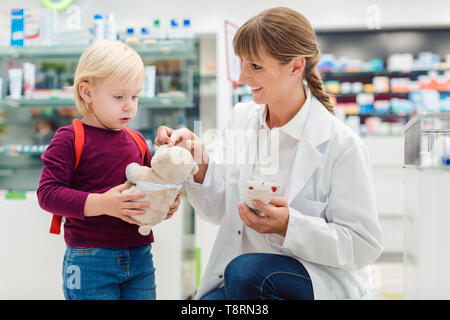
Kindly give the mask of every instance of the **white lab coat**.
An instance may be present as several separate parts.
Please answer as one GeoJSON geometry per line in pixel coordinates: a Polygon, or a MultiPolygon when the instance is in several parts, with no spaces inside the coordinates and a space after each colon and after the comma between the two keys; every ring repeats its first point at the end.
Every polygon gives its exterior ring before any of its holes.
{"type": "MultiPolygon", "coordinates": [[[[302,137],[298,146],[285,193],[289,208],[289,219],[286,237],[270,234],[266,236],[266,240],[283,254],[296,258],[305,266],[311,278],[315,299],[355,299],[368,298],[372,295],[368,266],[378,258],[382,250],[382,236],[377,214],[372,171],[367,148],[358,135],[353,132],[348,126],[329,113],[323,105],[313,95],[302,137]]],[[[223,283],[223,276],[225,268],[232,259],[240,255],[243,223],[238,214],[237,203],[245,200],[246,181],[251,178],[254,162],[230,165],[217,164],[212,156],[202,185],[191,181],[186,184],[187,197],[199,216],[214,224],[220,224],[216,240],[198,290],[196,298],[200,298],[223,283]]],[[[250,102],[237,104],[234,109],[229,128],[258,129],[259,123],[259,114],[264,106],[250,102]]],[[[248,147],[241,152],[250,153],[248,147]]]]}

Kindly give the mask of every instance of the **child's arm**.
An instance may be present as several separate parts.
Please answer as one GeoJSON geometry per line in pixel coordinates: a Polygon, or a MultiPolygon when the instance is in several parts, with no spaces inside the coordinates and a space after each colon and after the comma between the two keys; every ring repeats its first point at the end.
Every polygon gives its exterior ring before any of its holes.
{"type": "Polygon", "coordinates": [[[149,202],[131,202],[131,200],[136,200],[145,197],[145,193],[121,194],[122,191],[129,188],[126,184],[122,184],[110,189],[104,193],[90,193],[87,198],[84,209],[84,216],[88,217],[91,216],[96,216],[104,214],[119,218],[129,223],[140,225],[138,221],[135,220],[130,216],[144,214],[143,208],[149,208],[149,202]]]}
{"type": "Polygon", "coordinates": [[[84,219],[84,205],[89,193],[73,189],[71,185],[74,169],[75,160],[74,143],[74,131],[64,126],[57,131],[51,143],[42,156],[43,167],[37,191],[37,197],[41,208],[51,213],[71,218],[84,219]]]}

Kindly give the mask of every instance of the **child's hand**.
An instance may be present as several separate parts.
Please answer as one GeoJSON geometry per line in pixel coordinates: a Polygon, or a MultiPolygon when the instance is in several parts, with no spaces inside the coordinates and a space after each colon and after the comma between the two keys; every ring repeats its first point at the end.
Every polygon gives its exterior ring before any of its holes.
{"type": "Polygon", "coordinates": [[[119,218],[129,223],[139,225],[141,224],[130,216],[144,214],[144,208],[149,208],[149,203],[141,201],[131,201],[145,197],[145,193],[121,194],[122,191],[127,189],[130,187],[125,183],[110,189],[104,193],[100,194],[92,193],[87,198],[85,206],[85,216],[98,216],[104,214],[119,218]]]}
{"type": "Polygon", "coordinates": [[[180,190],[175,200],[171,206],[165,219],[163,220],[166,220],[172,217],[175,212],[177,211],[179,206],[181,202],[180,198],[183,193],[183,190],[180,190]]]}

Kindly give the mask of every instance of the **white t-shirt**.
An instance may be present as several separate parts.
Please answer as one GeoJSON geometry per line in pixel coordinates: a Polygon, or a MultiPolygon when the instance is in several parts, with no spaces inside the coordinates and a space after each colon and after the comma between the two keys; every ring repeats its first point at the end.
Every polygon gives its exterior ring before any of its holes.
{"type": "MultiPolygon", "coordinates": [[[[304,104],[293,118],[287,123],[281,127],[270,129],[266,123],[267,111],[267,105],[262,110],[260,116],[260,123],[258,139],[258,151],[253,173],[251,180],[259,180],[279,184],[280,188],[275,192],[275,196],[281,197],[285,197],[285,189],[299,142],[301,137],[311,101],[311,92],[305,83],[304,87],[306,95],[306,99],[304,104]],[[277,139],[279,141],[278,148],[276,144],[277,139]]],[[[281,251],[267,242],[265,233],[264,235],[244,225],[242,233],[242,253],[259,252],[280,254],[281,251]]]]}

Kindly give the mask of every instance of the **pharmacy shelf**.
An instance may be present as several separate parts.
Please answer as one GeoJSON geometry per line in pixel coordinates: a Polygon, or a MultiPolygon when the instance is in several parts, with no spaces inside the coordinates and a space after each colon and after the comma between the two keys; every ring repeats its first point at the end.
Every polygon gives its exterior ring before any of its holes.
{"type": "Polygon", "coordinates": [[[160,97],[149,98],[143,97],[139,99],[139,107],[152,108],[194,108],[194,102],[184,97],[178,97],[170,96],[164,97],[158,96],[160,97]]]}
{"type": "Polygon", "coordinates": [[[435,69],[420,70],[402,71],[393,71],[385,69],[384,70],[374,71],[357,71],[353,72],[347,71],[348,72],[340,71],[324,71],[320,72],[323,78],[338,77],[348,76],[349,77],[356,76],[354,77],[361,76],[402,76],[406,77],[412,75],[419,75],[426,74],[433,71],[441,73],[447,70],[435,69]]]}
{"type": "MultiPolygon", "coordinates": [[[[4,107],[8,108],[23,107],[48,107],[57,108],[70,107],[75,106],[74,99],[24,99],[26,98],[16,99],[6,98],[1,100],[0,101],[0,108],[4,107]]],[[[146,97],[139,97],[139,106],[145,108],[194,108],[194,102],[184,97],[166,96],[168,97],[154,97],[150,98],[146,97]]]]}
{"type": "MultiPolygon", "coordinates": [[[[11,171],[29,169],[41,169],[42,167],[42,163],[40,159],[36,160],[37,161],[26,163],[22,163],[18,164],[14,163],[9,164],[9,163],[4,164],[0,164],[0,170],[6,170],[11,171]]],[[[4,173],[0,172],[0,176],[4,173]]]]}
{"type": "Polygon", "coordinates": [[[346,113],[346,116],[350,116],[355,115],[363,117],[377,117],[389,119],[394,118],[392,119],[399,118],[409,118],[410,116],[410,114],[398,113],[393,113],[390,111],[387,113],[374,113],[376,112],[368,113],[352,113],[350,112],[346,113]]]}
{"type": "MultiPolygon", "coordinates": [[[[0,153],[0,170],[13,170],[34,169],[38,169],[42,168],[42,162],[40,158],[43,152],[37,152],[33,154],[26,154],[20,158],[18,153],[0,153]]],[[[6,172],[0,172],[0,176],[6,172]]]]}
{"type": "MultiPolygon", "coordinates": [[[[89,45],[74,45],[72,46],[33,47],[0,47],[0,58],[6,58],[12,60],[38,60],[71,59],[78,58],[87,47],[89,45]]],[[[163,59],[180,59],[184,60],[195,59],[197,58],[195,46],[195,40],[161,40],[148,44],[141,43],[134,45],[129,45],[137,51],[142,58],[163,59]]]]}
{"type": "MultiPolygon", "coordinates": [[[[407,91],[409,92],[369,92],[349,93],[334,93],[328,92],[329,95],[333,95],[337,97],[350,97],[355,96],[361,93],[372,94],[373,94],[376,96],[407,96],[407,95],[412,92],[407,91]]],[[[450,91],[438,91],[441,95],[445,95],[450,94],[450,91]]]]}

